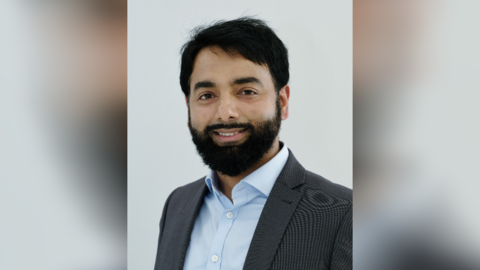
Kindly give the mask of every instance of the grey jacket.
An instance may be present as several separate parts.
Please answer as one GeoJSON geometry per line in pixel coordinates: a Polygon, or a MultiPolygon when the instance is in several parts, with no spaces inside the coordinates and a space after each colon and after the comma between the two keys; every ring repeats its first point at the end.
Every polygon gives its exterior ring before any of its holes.
{"type": "MultiPolygon", "coordinates": [[[[333,183],[316,174],[305,170],[289,149],[289,157],[282,171],[277,179],[267,200],[254,233],[247,255],[243,269],[250,270],[283,269],[287,270],[336,269],[341,270],[352,269],[352,190],[333,183]]],[[[160,233],[155,266],[155,270],[182,270],[194,223],[208,191],[204,177],[196,181],[178,188],[170,194],[165,204],[160,223],[160,233]]]]}

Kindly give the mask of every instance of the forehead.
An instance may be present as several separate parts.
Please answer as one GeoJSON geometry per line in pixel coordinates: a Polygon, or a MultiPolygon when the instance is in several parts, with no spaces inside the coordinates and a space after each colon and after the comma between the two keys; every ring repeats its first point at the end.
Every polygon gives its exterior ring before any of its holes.
{"type": "Polygon", "coordinates": [[[197,55],[194,62],[194,65],[191,77],[191,84],[203,80],[209,80],[221,82],[222,81],[229,81],[243,77],[255,77],[264,83],[273,85],[273,81],[269,70],[266,65],[259,65],[245,58],[237,52],[226,52],[220,48],[215,46],[213,47],[207,47],[202,49],[197,55]]]}

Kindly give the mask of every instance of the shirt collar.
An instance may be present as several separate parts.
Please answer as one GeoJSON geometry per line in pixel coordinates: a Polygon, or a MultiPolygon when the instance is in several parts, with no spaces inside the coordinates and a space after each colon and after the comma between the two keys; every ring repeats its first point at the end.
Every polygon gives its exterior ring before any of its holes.
{"type": "MultiPolygon", "coordinates": [[[[261,167],[256,170],[240,181],[246,183],[258,190],[262,193],[267,197],[268,197],[272,189],[275,182],[282,170],[288,158],[289,154],[287,145],[280,141],[281,150],[269,161],[261,167]]],[[[215,192],[219,193],[218,184],[218,180],[216,172],[212,170],[210,170],[206,177],[205,181],[208,188],[211,192],[215,192]]]]}
{"type": "Polygon", "coordinates": [[[216,172],[210,169],[205,179],[206,184],[209,190],[213,193],[213,192],[218,190],[218,181],[216,172]]]}

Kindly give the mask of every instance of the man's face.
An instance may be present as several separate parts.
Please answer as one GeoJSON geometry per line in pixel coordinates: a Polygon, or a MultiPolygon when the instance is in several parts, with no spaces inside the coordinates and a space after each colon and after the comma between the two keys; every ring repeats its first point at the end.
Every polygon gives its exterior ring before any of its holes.
{"type": "Polygon", "coordinates": [[[260,66],[244,58],[238,54],[229,54],[217,47],[209,47],[200,51],[195,60],[190,82],[190,96],[188,100],[189,112],[189,126],[191,130],[193,140],[199,153],[210,168],[230,176],[237,176],[260,160],[269,149],[277,138],[281,120],[288,118],[288,86],[283,87],[278,96],[275,90],[273,80],[267,66],[260,66]]]}

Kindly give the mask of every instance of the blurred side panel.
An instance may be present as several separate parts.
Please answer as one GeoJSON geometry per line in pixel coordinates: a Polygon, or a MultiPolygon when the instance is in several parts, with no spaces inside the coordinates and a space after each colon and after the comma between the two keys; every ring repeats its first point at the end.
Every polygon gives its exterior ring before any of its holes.
{"type": "Polygon", "coordinates": [[[384,269],[480,269],[480,217],[478,213],[480,206],[480,197],[477,193],[480,187],[480,175],[478,171],[480,143],[480,121],[479,91],[480,55],[479,16],[480,2],[463,0],[405,0],[401,1],[381,0],[354,0],[353,28],[354,32],[354,60],[353,64],[354,94],[354,269],[369,270],[384,269]]]}
{"type": "Polygon", "coordinates": [[[127,165],[127,1],[119,0],[41,0],[31,1],[5,0],[0,3],[0,87],[1,91],[0,106],[1,129],[0,144],[0,205],[2,216],[0,239],[0,269],[126,269],[127,165]]]}

